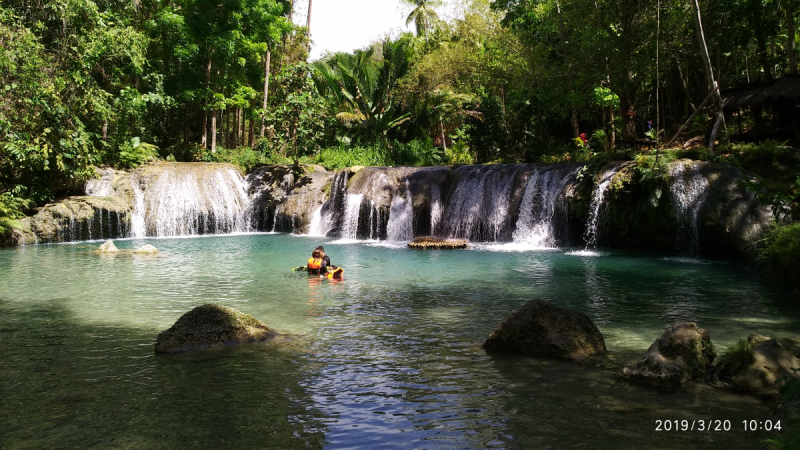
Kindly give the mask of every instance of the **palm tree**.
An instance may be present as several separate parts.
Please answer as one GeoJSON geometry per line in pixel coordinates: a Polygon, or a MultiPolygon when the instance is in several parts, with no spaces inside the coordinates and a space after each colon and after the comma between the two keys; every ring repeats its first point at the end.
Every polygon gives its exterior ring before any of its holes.
{"type": "Polygon", "coordinates": [[[429,29],[438,19],[438,15],[434,9],[434,8],[442,5],[442,0],[402,0],[415,7],[408,16],[406,22],[408,26],[411,22],[415,22],[416,32],[418,36],[424,34],[427,42],[429,29]]]}
{"type": "Polygon", "coordinates": [[[337,54],[326,61],[319,60],[313,64],[316,70],[315,80],[318,91],[339,111],[335,117],[342,123],[354,125],[375,138],[385,137],[390,130],[407,121],[410,115],[401,113],[391,92],[399,79],[408,71],[411,53],[408,39],[401,39],[395,42],[383,42],[381,58],[376,58],[373,49],[355,51],[353,54],[337,54]]]}

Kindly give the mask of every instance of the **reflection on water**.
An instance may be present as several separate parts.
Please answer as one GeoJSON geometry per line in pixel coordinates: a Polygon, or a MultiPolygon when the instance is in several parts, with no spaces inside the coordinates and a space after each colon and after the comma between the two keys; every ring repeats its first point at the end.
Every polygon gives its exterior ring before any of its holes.
{"type": "MultiPolygon", "coordinates": [[[[335,282],[292,271],[323,240],[278,234],[155,241],[159,255],[95,255],[96,244],[38,246],[0,250],[0,410],[14,412],[0,423],[0,447],[265,447],[313,447],[602,448],[751,447],[769,435],[739,431],[720,434],[667,434],[653,432],[655,419],[721,418],[735,421],[770,418],[770,406],[750,397],[727,393],[693,382],[675,392],[664,391],[622,381],[616,374],[623,365],[635,361],[670,322],[693,319],[709,330],[716,345],[721,348],[752,332],[776,336],[800,335],[797,310],[786,300],[787,286],[773,286],[734,263],[666,260],[633,254],[607,253],[586,256],[564,251],[417,251],[358,243],[328,247],[333,263],[346,268],[345,281],[335,282]],[[610,355],[587,364],[484,353],[479,344],[509,312],[538,296],[591,316],[605,336],[610,355]],[[166,357],[153,354],[154,337],[190,308],[214,300],[253,315],[290,337],[270,343],[166,357]]],[[[118,241],[120,249],[137,247],[146,241],[118,241]]]]}

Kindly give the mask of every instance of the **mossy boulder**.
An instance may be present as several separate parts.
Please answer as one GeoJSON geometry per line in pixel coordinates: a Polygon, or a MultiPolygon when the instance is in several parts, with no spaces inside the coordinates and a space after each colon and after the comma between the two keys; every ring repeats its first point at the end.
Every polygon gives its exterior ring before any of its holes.
{"type": "Polygon", "coordinates": [[[172,327],[160,333],[155,344],[155,353],[172,353],[228,346],[246,342],[263,341],[278,336],[275,331],[262,322],[248,315],[231,308],[217,304],[206,304],[193,309],[179,318],[172,327]]]}
{"type": "Polygon", "coordinates": [[[779,396],[779,385],[775,382],[784,377],[791,377],[798,378],[800,371],[800,338],[793,338],[773,339],[756,334],[751,334],[746,341],[742,340],[723,354],[709,375],[708,382],[714,386],[770,396],[779,396]]]}
{"type": "Polygon", "coordinates": [[[645,354],[636,364],[627,366],[622,370],[622,376],[626,378],[660,386],[671,387],[677,387],[691,379],[703,377],[713,361],[716,354],[708,331],[691,322],[679,322],[667,328],[661,335],[650,347],[645,354]]]}
{"type": "Polygon", "coordinates": [[[532,356],[552,357],[570,359],[581,359],[606,352],[606,348],[603,336],[589,317],[584,314],[559,307],[546,300],[531,300],[500,323],[483,344],[483,348],[489,351],[498,351],[509,352],[532,356]]]}

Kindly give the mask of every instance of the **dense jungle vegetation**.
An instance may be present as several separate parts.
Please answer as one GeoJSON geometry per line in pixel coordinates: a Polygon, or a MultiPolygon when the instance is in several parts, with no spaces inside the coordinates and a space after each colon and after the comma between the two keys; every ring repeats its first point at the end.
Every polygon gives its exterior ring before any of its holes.
{"type": "MultiPolygon", "coordinates": [[[[505,162],[558,162],[608,158],[625,141],[657,139],[665,143],[713,91],[707,77],[712,75],[722,89],[796,73],[796,0],[638,0],[463,0],[461,18],[441,18],[436,14],[437,0],[406,0],[413,32],[385,38],[360,51],[329,55],[308,63],[308,29],[292,23],[293,0],[5,0],[0,6],[0,218],[0,231],[13,225],[26,209],[62,195],[93,174],[95,164],[130,168],[153,159],[233,162],[246,170],[258,164],[274,162],[320,163],[331,169],[352,165],[418,165],[505,162]],[[701,9],[705,40],[699,39],[694,5],[701,9]]],[[[746,146],[723,147],[716,152],[696,151],[698,157],[736,163],[762,175],[780,173],[779,180],[753,187],[791,221],[797,219],[797,152],[771,142],[766,150],[748,151],[746,146]],[[768,164],[761,158],[749,157],[754,153],[770,156],[768,164]]],[[[713,108],[698,113],[682,135],[702,136],[713,122],[713,108]]],[[[653,167],[652,154],[639,155],[644,172],[653,167]]],[[[635,158],[632,151],[614,156],[635,158]]]]}

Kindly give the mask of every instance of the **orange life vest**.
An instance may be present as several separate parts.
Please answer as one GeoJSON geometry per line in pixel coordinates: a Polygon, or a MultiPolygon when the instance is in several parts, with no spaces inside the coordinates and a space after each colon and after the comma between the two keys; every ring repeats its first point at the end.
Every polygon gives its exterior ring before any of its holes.
{"type": "Polygon", "coordinates": [[[341,268],[337,268],[335,269],[331,269],[327,272],[326,277],[329,279],[341,279],[343,274],[343,269],[341,268]]]}
{"type": "Polygon", "coordinates": [[[309,269],[320,269],[322,265],[322,259],[320,258],[316,258],[316,259],[312,257],[313,258],[309,258],[307,265],[309,269]]]}

